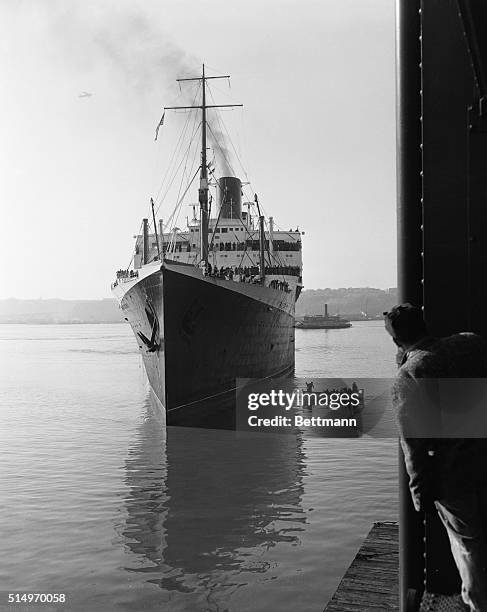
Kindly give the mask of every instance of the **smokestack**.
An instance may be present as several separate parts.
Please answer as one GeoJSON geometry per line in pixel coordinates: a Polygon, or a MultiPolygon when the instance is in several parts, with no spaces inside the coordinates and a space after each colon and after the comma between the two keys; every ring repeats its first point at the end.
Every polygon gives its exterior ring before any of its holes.
{"type": "Polygon", "coordinates": [[[326,302],[325,305],[325,317],[328,317],[328,306],[326,302]]]}
{"type": "Polygon", "coordinates": [[[218,180],[219,190],[218,194],[219,196],[219,209],[221,210],[220,217],[228,219],[240,219],[241,215],[241,180],[235,177],[222,177],[218,180]]]}
{"type": "Polygon", "coordinates": [[[148,219],[144,217],[143,222],[143,264],[147,264],[148,263],[149,255],[149,246],[148,223],[148,219]]]}

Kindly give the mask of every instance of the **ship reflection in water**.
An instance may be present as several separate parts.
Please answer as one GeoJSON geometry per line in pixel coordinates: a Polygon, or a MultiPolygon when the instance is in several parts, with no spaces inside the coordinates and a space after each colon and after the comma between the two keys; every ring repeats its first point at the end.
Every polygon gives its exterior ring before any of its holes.
{"type": "MultiPolygon", "coordinates": [[[[304,430],[285,435],[162,426],[148,401],[146,383],[142,368],[138,369],[130,330],[125,325],[38,326],[4,325],[0,339],[0,353],[4,354],[0,384],[0,431],[5,433],[2,458],[2,555],[0,582],[15,592],[65,592],[69,598],[64,610],[71,612],[313,612],[324,608],[373,522],[396,519],[397,475],[397,444],[395,436],[387,438],[384,419],[371,429],[377,419],[368,401],[363,411],[364,432],[381,430],[380,434],[353,439],[321,439],[304,430]]],[[[355,379],[361,388],[360,376],[395,375],[393,344],[384,336],[381,323],[360,322],[348,330],[323,335],[322,330],[297,331],[296,385],[302,389],[313,380],[317,391],[326,386],[319,378],[326,372],[355,379]]],[[[382,390],[367,387],[367,394],[382,397],[382,390]]]]}
{"type": "MultiPolygon", "coordinates": [[[[300,436],[247,434],[216,430],[164,427],[155,410],[148,405],[146,418],[139,428],[125,464],[128,493],[126,500],[127,518],[120,530],[125,544],[137,558],[124,570],[146,575],[145,581],[160,586],[174,610],[225,610],[241,588],[253,583],[283,579],[277,570],[282,556],[289,555],[289,546],[298,546],[307,520],[302,504],[305,457],[300,436]]],[[[248,596],[243,594],[238,609],[254,609],[248,596]]]]}

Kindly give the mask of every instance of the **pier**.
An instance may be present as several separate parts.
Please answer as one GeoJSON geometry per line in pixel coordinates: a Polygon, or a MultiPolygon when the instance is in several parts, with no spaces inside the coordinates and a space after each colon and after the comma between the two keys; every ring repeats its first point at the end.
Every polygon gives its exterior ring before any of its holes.
{"type": "MultiPolygon", "coordinates": [[[[397,522],[376,522],[371,529],[341,581],[334,595],[323,612],[376,612],[380,610],[399,610],[399,527],[397,522]]],[[[435,594],[425,591],[414,605],[412,598],[407,605],[407,612],[415,610],[419,612],[461,612],[465,610],[460,594],[435,594]]]]}
{"type": "Polygon", "coordinates": [[[324,612],[340,612],[390,610],[399,610],[399,550],[398,541],[399,535],[398,522],[376,522],[373,526],[341,581],[334,595],[326,607],[324,612]]]}

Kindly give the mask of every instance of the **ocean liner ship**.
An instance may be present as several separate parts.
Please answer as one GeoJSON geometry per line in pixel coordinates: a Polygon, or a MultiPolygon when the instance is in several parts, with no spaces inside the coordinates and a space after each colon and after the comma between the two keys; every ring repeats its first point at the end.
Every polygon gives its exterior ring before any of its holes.
{"type": "MultiPolygon", "coordinates": [[[[161,125],[167,110],[196,109],[201,120],[201,158],[193,179],[199,175],[198,204],[193,205],[193,219],[187,221],[186,229],[164,226],[162,219],[157,220],[152,198],[150,218],[143,219],[141,232],[137,237],[130,267],[118,271],[112,290],[135,335],[152,390],[165,411],[167,425],[214,426],[214,417],[228,411],[234,400],[239,378],[265,379],[289,375],[294,370],[294,322],[295,304],[302,288],[301,236],[300,230],[278,231],[271,216],[266,223],[257,195],[242,203],[243,185],[237,176],[216,176],[216,164],[207,161],[207,135],[211,127],[206,114],[228,105],[207,105],[208,79],[228,77],[208,77],[203,66],[202,75],[190,80],[199,82],[200,104],[180,107],[165,107],[161,125]],[[214,201],[218,203],[213,214],[211,208],[214,201]]],[[[218,147],[215,136],[216,129],[211,131],[212,146],[218,147]]],[[[177,205],[181,203],[191,185],[190,181],[177,205]]]]}

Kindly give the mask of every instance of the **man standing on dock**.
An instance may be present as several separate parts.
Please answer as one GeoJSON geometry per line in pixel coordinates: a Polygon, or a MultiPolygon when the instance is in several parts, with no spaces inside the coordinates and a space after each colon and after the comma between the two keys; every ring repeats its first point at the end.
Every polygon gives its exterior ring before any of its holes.
{"type": "MultiPolygon", "coordinates": [[[[384,313],[386,329],[398,347],[398,373],[393,388],[393,403],[397,418],[413,504],[417,511],[437,511],[449,537],[452,553],[462,581],[462,598],[472,612],[487,612],[487,443],[485,438],[470,438],[438,437],[442,410],[439,379],[487,379],[487,345],[480,336],[470,333],[457,334],[444,338],[434,338],[428,335],[421,309],[404,303],[384,313]]],[[[468,420],[469,403],[467,399],[458,409],[468,420]]]]}

